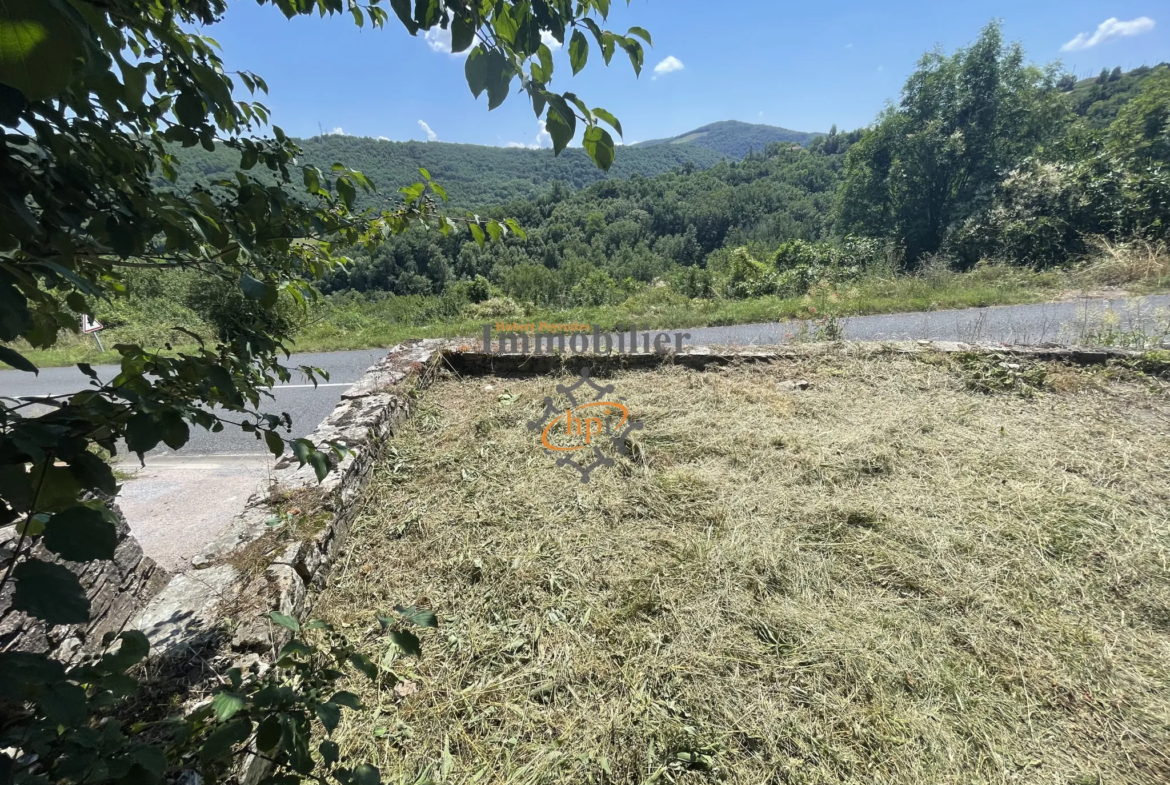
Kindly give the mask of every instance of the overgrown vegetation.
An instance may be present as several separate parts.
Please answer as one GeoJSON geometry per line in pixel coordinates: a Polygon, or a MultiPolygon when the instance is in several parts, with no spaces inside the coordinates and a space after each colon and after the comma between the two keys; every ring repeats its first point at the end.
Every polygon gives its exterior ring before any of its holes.
{"type": "MultiPolygon", "coordinates": [[[[343,564],[319,604],[335,624],[369,630],[369,615],[386,595],[410,598],[442,615],[445,633],[422,660],[394,669],[409,690],[353,686],[367,708],[344,718],[337,735],[343,751],[377,762],[389,782],[947,782],[1163,783],[1170,777],[1170,678],[1162,664],[1170,653],[1170,576],[1166,566],[1168,485],[1163,437],[1170,410],[1167,382],[1119,368],[1083,368],[998,357],[858,355],[818,348],[789,361],[699,372],[676,367],[606,377],[643,425],[629,457],[593,474],[588,486],[541,451],[527,425],[564,377],[445,379],[423,392],[417,417],[395,437],[395,453],[379,464],[343,564]]],[[[383,644],[370,642],[361,651],[376,660],[383,644]]]]}

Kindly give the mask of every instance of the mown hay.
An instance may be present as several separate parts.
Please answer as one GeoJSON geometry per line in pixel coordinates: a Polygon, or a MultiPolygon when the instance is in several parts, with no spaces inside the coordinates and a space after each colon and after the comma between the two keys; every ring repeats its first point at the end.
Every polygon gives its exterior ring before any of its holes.
{"type": "Polygon", "coordinates": [[[813,783],[1170,782],[1170,448],[1170,404],[1162,381],[1085,370],[1095,380],[1028,397],[971,386],[956,363],[880,357],[822,357],[701,372],[674,367],[619,374],[611,380],[645,429],[636,433],[633,454],[584,485],[540,450],[525,423],[537,417],[558,379],[447,378],[422,394],[421,411],[380,466],[334,582],[317,603],[318,614],[361,634],[375,660],[388,651],[372,617],[399,602],[435,609],[442,627],[424,633],[422,659],[385,659],[401,683],[359,684],[367,709],[349,714],[338,733],[347,754],[376,761],[388,782],[518,783],[655,782],[813,783]]]}

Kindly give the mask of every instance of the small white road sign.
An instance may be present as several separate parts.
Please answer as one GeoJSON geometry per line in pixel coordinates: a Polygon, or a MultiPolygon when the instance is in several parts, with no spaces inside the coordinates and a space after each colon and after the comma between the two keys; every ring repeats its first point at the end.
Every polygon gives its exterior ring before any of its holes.
{"type": "Polygon", "coordinates": [[[83,333],[94,333],[103,329],[103,325],[95,319],[91,320],[88,316],[82,314],[81,321],[81,328],[83,333]]]}

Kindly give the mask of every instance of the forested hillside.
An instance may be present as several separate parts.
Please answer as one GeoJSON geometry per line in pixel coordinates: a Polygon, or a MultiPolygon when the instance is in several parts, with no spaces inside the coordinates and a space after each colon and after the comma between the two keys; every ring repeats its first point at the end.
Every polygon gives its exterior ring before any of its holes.
{"type": "MultiPolygon", "coordinates": [[[[355,136],[325,135],[297,141],[305,152],[303,163],[313,164],[326,171],[338,160],[370,177],[378,187],[396,187],[419,180],[419,168],[424,168],[448,191],[451,206],[458,209],[480,209],[518,198],[534,198],[547,191],[554,180],[577,190],[601,180],[656,175],[681,167],[704,169],[724,159],[721,153],[699,146],[686,144],[646,148],[623,147],[609,173],[597,168],[581,148],[569,148],[556,157],[551,149],[504,148],[435,142],[395,142],[355,136]]],[[[238,153],[219,146],[213,153],[197,147],[179,151],[183,164],[179,187],[184,188],[199,182],[205,184],[234,169],[239,159],[238,153]]],[[[376,201],[363,197],[366,207],[376,201]]],[[[393,200],[394,192],[382,195],[393,200]]]]}
{"type": "MultiPolygon", "coordinates": [[[[1164,237],[1169,227],[1170,68],[1150,68],[1078,85],[1028,62],[1017,46],[1005,44],[994,24],[970,47],[949,55],[932,53],[908,80],[899,103],[883,113],[870,129],[819,136],[801,150],[788,141],[763,145],[743,161],[724,161],[704,171],[676,171],[654,177],[613,178],[575,193],[562,187],[532,200],[513,200],[487,212],[496,217],[515,217],[527,230],[527,239],[512,238],[481,248],[464,233],[446,237],[414,233],[394,239],[326,283],[326,288],[418,294],[443,292],[452,280],[480,278],[518,301],[550,306],[615,302],[656,279],[668,281],[687,295],[745,296],[799,290],[821,276],[855,275],[874,262],[914,271],[927,257],[939,256],[959,270],[985,259],[1039,268],[1067,264],[1084,256],[1095,238],[1164,237]]],[[[642,150],[671,150],[685,145],[662,144],[622,150],[618,161],[642,150]]],[[[713,129],[759,128],[745,124],[716,124],[713,129]]]]}
{"type": "Polygon", "coordinates": [[[811,154],[774,145],[742,162],[723,162],[705,171],[607,180],[575,193],[559,187],[535,200],[517,200],[488,212],[497,218],[514,217],[525,227],[527,239],[512,238],[480,248],[464,234],[410,233],[390,241],[327,284],[330,289],[383,290],[404,294],[439,292],[449,279],[484,276],[503,285],[505,290],[522,299],[549,305],[568,295],[582,280],[591,277],[593,292],[585,301],[607,301],[619,281],[628,286],[653,280],[678,267],[704,267],[710,254],[725,246],[750,242],[775,243],[788,238],[818,239],[827,236],[843,157],[811,154]]]}
{"type": "Polygon", "coordinates": [[[791,130],[781,127],[730,120],[710,124],[671,138],[649,140],[638,143],[633,147],[642,148],[658,146],[688,144],[708,148],[732,159],[742,159],[751,151],[762,151],[768,144],[779,143],[807,144],[818,134],[791,130]]]}

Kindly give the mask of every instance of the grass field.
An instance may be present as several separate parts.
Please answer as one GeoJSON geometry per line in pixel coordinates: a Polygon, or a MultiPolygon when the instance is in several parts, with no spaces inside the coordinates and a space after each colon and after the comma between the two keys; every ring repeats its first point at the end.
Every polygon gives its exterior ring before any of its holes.
{"type": "Polygon", "coordinates": [[[1167,382],[1133,373],[964,358],[824,354],[780,363],[700,372],[676,367],[620,373],[610,380],[645,429],[635,433],[632,454],[584,485],[540,450],[527,426],[560,378],[443,378],[421,395],[417,416],[394,438],[390,455],[378,466],[353,535],[315,612],[347,629],[387,671],[379,687],[353,681],[367,708],[348,714],[337,734],[344,751],[381,766],[384,782],[505,783],[1164,783],[1170,780],[1170,401],[1167,382]],[[402,658],[370,621],[397,603],[433,608],[442,626],[423,632],[423,658],[402,658]]]}

